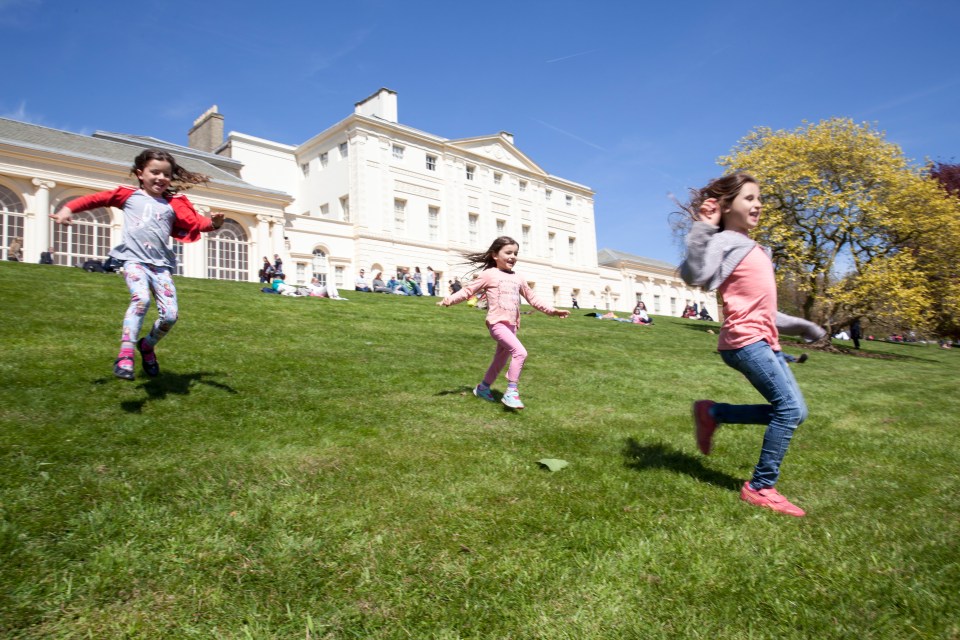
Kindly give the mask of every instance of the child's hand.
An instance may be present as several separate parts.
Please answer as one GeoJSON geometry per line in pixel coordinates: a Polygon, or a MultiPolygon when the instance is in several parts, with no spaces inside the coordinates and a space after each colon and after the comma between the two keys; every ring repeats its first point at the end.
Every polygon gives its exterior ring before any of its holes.
{"type": "Polygon", "coordinates": [[[221,212],[211,213],[211,220],[213,224],[213,229],[218,229],[224,224],[225,214],[221,212]]]}
{"type": "Polygon", "coordinates": [[[448,305],[444,304],[444,300],[441,300],[436,303],[437,306],[441,307],[445,307],[448,305]]]}
{"type": "Polygon", "coordinates": [[[699,220],[711,224],[715,226],[719,226],[721,216],[720,207],[717,198],[708,198],[701,203],[699,213],[699,220]]]}
{"type": "Polygon", "coordinates": [[[569,315],[569,311],[565,310],[555,310],[554,315],[562,319],[568,317],[569,315]]]}
{"type": "Polygon", "coordinates": [[[55,213],[50,215],[49,217],[59,224],[68,225],[72,223],[72,211],[68,207],[64,206],[59,211],[55,213]]]}

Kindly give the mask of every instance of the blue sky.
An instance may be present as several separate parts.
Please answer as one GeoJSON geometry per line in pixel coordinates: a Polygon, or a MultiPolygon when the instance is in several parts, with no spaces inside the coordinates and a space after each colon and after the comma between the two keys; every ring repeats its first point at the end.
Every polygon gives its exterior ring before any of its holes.
{"type": "Polygon", "coordinates": [[[154,136],[184,145],[192,120],[214,103],[220,107],[227,129],[297,145],[353,112],[353,104],[385,86],[398,92],[400,122],[450,139],[510,131],[519,149],[549,172],[594,188],[598,245],[672,262],[680,257],[669,231],[670,193],[682,194],[721,172],[715,161],[757,125],[786,130],[836,115],[873,123],[914,160],[960,161],[960,74],[954,41],[960,10],[957,0],[705,1],[650,2],[633,0],[479,2],[355,0],[344,2],[251,2],[216,0],[195,3],[63,2],[52,0],[0,0],[0,40],[5,51],[0,116],[82,133],[103,130],[154,136]]]}

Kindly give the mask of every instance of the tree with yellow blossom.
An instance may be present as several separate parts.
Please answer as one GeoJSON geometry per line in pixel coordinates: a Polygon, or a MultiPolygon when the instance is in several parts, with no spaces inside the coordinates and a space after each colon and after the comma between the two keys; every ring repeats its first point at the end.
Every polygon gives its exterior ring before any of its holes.
{"type": "Polygon", "coordinates": [[[848,119],[837,118],[805,124],[791,132],[760,127],[744,137],[720,163],[729,170],[751,172],[760,182],[764,205],[760,223],[753,238],[772,249],[779,281],[789,281],[799,308],[794,311],[832,331],[861,318],[905,328],[928,330],[935,326],[934,301],[938,296],[948,298],[955,309],[958,298],[957,281],[945,282],[953,272],[945,264],[952,258],[957,265],[957,248],[960,243],[960,203],[929,177],[927,169],[911,166],[898,145],[886,141],[883,133],[866,124],[857,124],[848,119]]]}

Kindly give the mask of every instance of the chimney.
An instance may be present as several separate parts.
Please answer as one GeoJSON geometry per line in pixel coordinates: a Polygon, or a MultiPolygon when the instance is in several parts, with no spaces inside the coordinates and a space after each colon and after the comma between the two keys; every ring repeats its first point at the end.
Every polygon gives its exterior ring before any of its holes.
{"type": "Polygon", "coordinates": [[[361,101],[355,104],[355,114],[379,118],[394,123],[398,123],[397,93],[389,89],[381,88],[376,93],[361,101]]]}
{"type": "Polygon", "coordinates": [[[188,131],[188,147],[202,151],[212,152],[223,144],[224,118],[218,111],[218,107],[215,104],[194,121],[193,127],[188,131]]]}

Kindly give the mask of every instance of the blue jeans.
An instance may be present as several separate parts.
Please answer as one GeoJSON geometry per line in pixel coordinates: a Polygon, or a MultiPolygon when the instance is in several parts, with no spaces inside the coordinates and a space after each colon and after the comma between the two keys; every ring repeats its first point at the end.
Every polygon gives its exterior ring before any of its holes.
{"type": "Polygon", "coordinates": [[[770,404],[754,405],[737,405],[717,403],[713,407],[714,418],[721,424],[767,424],[760,457],[750,483],[751,487],[757,490],[774,486],[779,476],[780,468],[794,431],[807,417],[808,411],[801,391],[781,351],[773,351],[765,340],[734,350],[724,350],[719,352],[727,365],[741,372],[770,404]]]}

